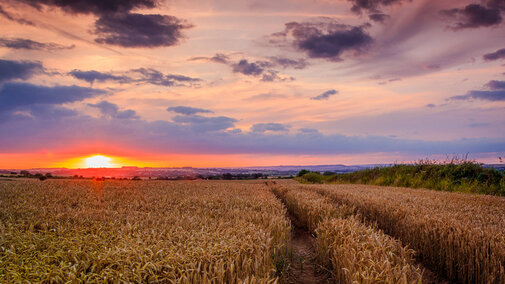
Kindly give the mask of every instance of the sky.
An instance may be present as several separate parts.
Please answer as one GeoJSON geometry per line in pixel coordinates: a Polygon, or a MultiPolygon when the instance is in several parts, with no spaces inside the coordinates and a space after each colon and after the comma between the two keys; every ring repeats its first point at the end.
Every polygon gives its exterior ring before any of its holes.
{"type": "Polygon", "coordinates": [[[276,0],[68,0],[2,0],[0,7],[0,168],[83,167],[83,158],[98,154],[112,158],[114,166],[171,166],[222,167],[290,165],[397,163],[464,155],[483,163],[498,163],[505,153],[505,0],[276,0]]]}

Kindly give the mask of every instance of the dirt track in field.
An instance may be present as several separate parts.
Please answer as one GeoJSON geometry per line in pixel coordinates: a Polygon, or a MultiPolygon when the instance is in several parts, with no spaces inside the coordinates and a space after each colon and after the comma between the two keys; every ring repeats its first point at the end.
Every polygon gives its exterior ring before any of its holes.
{"type": "Polygon", "coordinates": [[[321,267],[317,264],[316,255],[316,246],[315,239],[306,229],[301,226],[293,216],[289,216],[291,220],[293,228],[291,233],[290,246],[292,253],[291,265],[288,271],[287,279],[287,283],[332,283],[328,273],[321,267]]]}

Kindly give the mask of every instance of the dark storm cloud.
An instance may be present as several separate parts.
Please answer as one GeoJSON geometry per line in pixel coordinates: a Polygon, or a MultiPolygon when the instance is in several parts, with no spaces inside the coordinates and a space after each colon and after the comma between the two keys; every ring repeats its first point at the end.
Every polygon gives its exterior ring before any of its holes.
{"type": "Polygon", "coordinates": [[[174,107],[169,107],[168,106],[167,111],[185,115],[193,115],[199,113],[213,113],[213,111],[205,109],[199,108],[190,107],[186,106],[176,106],[174,107]]]}
{"type": "Polygon", "coordinates": [[[107,101],[101,101],[101,102],[94,104],[88,104],[88,106],[99,109],[102,115],[112,117],[110,118],[127,119],[138,119],[140,118],[134,110],[129,109],[121,111],[120,111],[118,106],[115,104],[111,103],[107,101]]]}
{"type": "Polygon", "coordinates": [[[305,52],[312,58],[325,58],[331,60],[337,61],[341,60],[340,56],[345,52],[351,52],[355,54],[360,53],[366,49],[373,41],[364,28],[370,25],[358,26],[352,26],[341,24],[332,19],[324,19],[320,22],[292,22],[285,24],[286,28],[283,32],[273,34],[271,37],[271,43],[278,43],[286,40],[290,34],[294,39],[292,43],[295,48],[305,52]]]}
{"type": "Polygon", "coordinates": [[[282,131],[280,132],[287,131],[288,131],[288,127],[286,125],[278,123],[258,123],[253,125],[252,124],[251,130],[252,132],[257,133],[263,133],[269,131],[277,132],[282,131]]]}
{"type": "Polygon", "coordinates": [[[17,0],[20,2],[24,2],[40,10],[44,6],[58,7],[65,11],[70,13],[93,14],[99,14],[121,12],[127,12],[135,8],[154,8],[158,1],[154,0],[17,0]]]}
{"type": "Polygon", "coordinates": [[[375,22],[383,23],[390,18],[390,16],[386,14],[380,13],[369,14],[370,21],[371,20],[375,22]]]}
{"type": "Polygon", "coordinates": [[[99,18],[95,23],[95,28],[94,33],[99,36],[94,40],[99,43],[122,46],[123,47],[145,47],[150,48],[164,46],[172,46],[177,44],[183,37],[182,30],[193,27],[176,17],[156,14],[149,15],[130,13],[125,14],[119,13],[117,14],[105,15],[99,18]]]}
{"type": "Polygon", "coordinates": [[[453,29],[478,28],[481,27],[487,27],[497,25],[502,22],[502,17],[499,9],[495,8],[490,8],[483,6],[479,4],[470,4],[463,8],[459,8],[444,10],[441,13],[447,17],[456,19],[455,26],[452,26],[453,29]]]}
{"type": "Polygon", "coordinates": [[[7,111],[34,105],[56,105],[80,101],[100,95],[108,93],[102,90],[101,90],[76,86],[55,86],[51,87],[35,85],[27,83],[5,83],[0,90],[0,111],[7,111]]]}
{"type": "Polygon", "coordinates": [[[313,100],[326,100],[330,98],[330,96],[332,96],[338,94],[338,91],[333,89],[331,89],[317,96],[310,98],[313,100]]]}
{"type": "Polygon", "coordinates": [[[132,79],[126,76],[117,76],[109,73],[105,73],[92,70],[90,71],[84,71],[75,69],[68,73],[68,74],[76,78],[87,82],[91,84],[92,84],[96,81],[102,82],[107,81],[117,81],[121,83],[128,83],[132,81],[132,79]]]}
{"type": "Polygon", "coordinates": [[[6,60],[0,59],[0,83],[10,80],[20,79],[24,80],[29,78],[36,74],[44,72],[44,68],[40,62],[24,61],[20,61],[6,60]]]}
{"type": "Polygon", "coordinates": [[[484,60],[489,61],[501,59],[505,59],[505,48],[498,50],[497,51],[492,53],[486,54],[483,56],[484,60]]]}
{"type": "Polygon", "coordinates": [[[12,49],[16,49],[39,50],[54,51],[68,49],[73,49],[76,45],[66,46],[54,43],[43,43],[35,41],[29,39],[15,38],[0,38],[0,47],[4,47],[12,49]]]}
{"type": "Polygon", "coordinates": [[[360,13],[363,11],[361,10],[366,10],[370,12],[374,12],[378,10],[381,6],[387,6],[395,4],[404,2],[404,0],[347,0],[353,4],[351,10],[356,13],[360,13]]]}

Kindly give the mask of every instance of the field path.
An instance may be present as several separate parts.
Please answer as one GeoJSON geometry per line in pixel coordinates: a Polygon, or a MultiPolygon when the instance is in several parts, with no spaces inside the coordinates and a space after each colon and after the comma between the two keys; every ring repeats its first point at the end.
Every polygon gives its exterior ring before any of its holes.
{"type": "Polygon", "coordinates": [[[316,257],[315,239],[307,230],[303,228],[293,216],[289,216],[293,227],[291,232],[290,247],[292,254],[291,266],[288,271],[288,276],[287,283],[332,283],[327,272],[326,272],[317,264],[316,257]]]}

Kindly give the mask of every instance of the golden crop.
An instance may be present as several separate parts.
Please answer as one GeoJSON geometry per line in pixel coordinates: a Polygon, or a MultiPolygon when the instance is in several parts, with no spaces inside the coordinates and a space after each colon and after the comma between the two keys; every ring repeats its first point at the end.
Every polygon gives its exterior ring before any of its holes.
{"type": "Polygon", "coordinates": [[[356,185],[315,185],[313,186],[302,186],[306,189],[311,189],[333,199],[338,203],[355,206],[364,221],[376,223],[379,228],[416,250],[422,263],[436,272],[452,280],[464,283],[505,283],[505,198],[497,197],[433,191],[429,190],[356,185]]]}
{"type": "Polygon", "coordinates": [[[422,271],[414,262],[414,251],[402,246],[400,242],[373,227],[363,224],[354,216],[355,208],[344,204],[336,204],[328,198],[314,191],[306,189],[293,183],[289,184],[284,183],[280,185],[271,185],[272,191],[284,201],[289,212],[295,216],[300,223],[304,225],[317,236],[317,249],[318,257],[323,265],[333,268],[333,276],[337,283],[422,283],[422,271]]]}
{"type": "Polygon", "coordinates": [[[239,283],[276,282],[276,263],[285,258],[290,227],[284,207],[266,187],[260,183],[214,182],[113,181],[74,181],[52,180],[43,182],[29,180],[0,183],[0,283],[24,281],[60,283],[70,281],[105,282],[239,283]]]}
{"type": "Polygon", "coordinates": [[[345,219],[340,218],[332,219],[327,219],[320,223],[317,229],[317,235],[318,251],[322,258],[331,262],[337,283],[422,283],[422,270],[414,264],[414,251],[402,246],[400,242],[385,234],[381,231],[360,222],[355,216],[345,219]]]}

